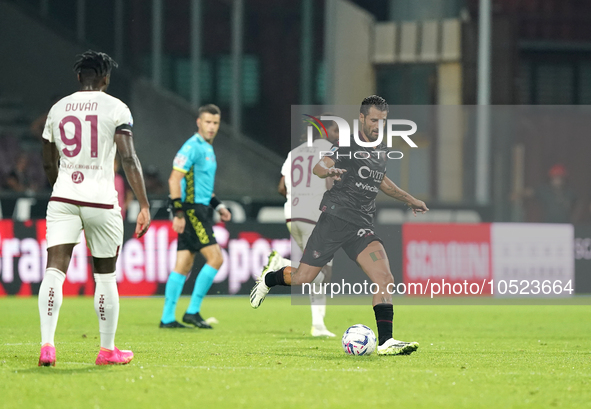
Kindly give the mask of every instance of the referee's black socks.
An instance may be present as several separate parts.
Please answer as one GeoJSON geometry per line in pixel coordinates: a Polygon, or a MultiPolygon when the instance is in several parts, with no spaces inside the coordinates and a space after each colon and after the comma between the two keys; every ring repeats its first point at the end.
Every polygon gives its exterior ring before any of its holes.
{"type": "Polygon", "coordinates": [[[373,307],[375,314],[376,321],[378,330],[378,345],[381,345],[389,339],[393,337],[392,335],[393,327],[393,304],[380,303],[373,307]]]}
{"type": "Polygon", "coordinates": [[[268,273],[265,277],[265,284],[269,287],[273,287],[278,285],[287,286],[284,279],[284,273],[285,267],[284,267],[279,270],[274,272],[268,273]]]}

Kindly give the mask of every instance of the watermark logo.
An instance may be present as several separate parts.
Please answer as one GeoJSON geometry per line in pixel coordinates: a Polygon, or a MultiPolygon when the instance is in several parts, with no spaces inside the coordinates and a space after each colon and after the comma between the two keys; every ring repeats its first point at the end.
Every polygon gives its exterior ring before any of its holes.
{"type": "MultiPolygon", "coordinates": [[[[371,148],[379,146],[384,139],[384,128],[386,129],[386,144],[390,149],[392,146],[392,141],[394,137],[400,137],[412,148],[418,147],[410,137],[411,135],[415,134],[417,130],[417,126],[414,121],[401,119],[387,119],[385,128],[384,125],[384,120],[379,119],[379,133],[377,139],[373,141],[365,141],[360,138],[359,133],[359,122],[357,118],[353,122],[353,138],[358,146],[371,148]],[[395,129],[396,126],[410,127],[410,129],[395,129]]],[[[322,138],[328,138],[327,130],[322,121],[333,121],[337,124],[339,133],[339,147],[351,147],[351,128],[346,120],[337,116],[321,116],[320,119],[308,114],[303,115],[308,118],[303,121],[310,124],[307,128],[307,147],[313,147],[313,128],[316,128],[322,138]]]]}

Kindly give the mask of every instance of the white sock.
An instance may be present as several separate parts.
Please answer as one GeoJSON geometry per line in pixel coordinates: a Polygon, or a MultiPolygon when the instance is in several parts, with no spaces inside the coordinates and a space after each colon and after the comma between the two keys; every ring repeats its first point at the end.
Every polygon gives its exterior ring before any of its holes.
{"type": "Polygon", "coordinates": [[[317,276],[312,282],[310,296],[312,316],[312,325],[319,328],[325,326],[324,322],[324,318],[326,310],[326,294],[324,294],[324,287],[322,283],[324,279],[324,275],[321,271],[317,276]],[[317,291],[312,291],[315,289],[317,291]],[[316,293],[320,292],[320,294],[316,293]]]}
{"type": "Polygon", "coordinates": [[[312,325],[319,328],[325,327],[324,318],[326,310],[326,305],[311,305],[312,315],[312,325]]]}
{"type": "Polygon", "coordinates": [[[59,315],[59,311],[63,300],[63,292],[62,288],[66,277],[64,273],[57,269],[53,268],[47,268],[39,290],[38,301],[39,312],[40,316],[42,345],[49,344],[55,347],[54,338],[59,315]]]}
{"type": "Polygon", "coordinates": [[[113,350],[115,346],[114,341],[117,327],[119,312],[119,298],[116,281],[116,272],[105,274],[94,274],[94,278],[96,284],[94,302],[95,309],[99,322],[100,344],[102,348],[113,350]]]}

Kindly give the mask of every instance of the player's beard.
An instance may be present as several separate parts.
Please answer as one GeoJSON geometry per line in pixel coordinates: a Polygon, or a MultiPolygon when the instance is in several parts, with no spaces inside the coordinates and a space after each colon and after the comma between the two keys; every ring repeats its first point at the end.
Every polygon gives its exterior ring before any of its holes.
{"type": "Polygon", "coordinates": [[[362,129],[364,134],[369,140],[371,142],[375,141],[377,139],[378,135],[373,136],[375,135],[372,132],[371,128],[364,123],[363,124],[362,129]]]}

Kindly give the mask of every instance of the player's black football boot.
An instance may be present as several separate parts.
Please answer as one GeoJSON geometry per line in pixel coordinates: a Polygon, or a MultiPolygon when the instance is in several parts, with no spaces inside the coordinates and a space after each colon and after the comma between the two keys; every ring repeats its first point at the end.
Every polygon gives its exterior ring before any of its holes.
{"type": "Polygon", "coordinates": [[[165,324],[166,323],[160,322],[159,327],[160,328],[191,328],[182,324],[177,321],[173,321],[173,322],[165,324]]]}
{"type": "Polygon", "coordinates": [[[212,329],[213,327],[206,322],[201,316],[200,313],[191,314],[185,313],[182,319],[184,323],[193,325],[198,328],[205,329],[212,329]]]}

